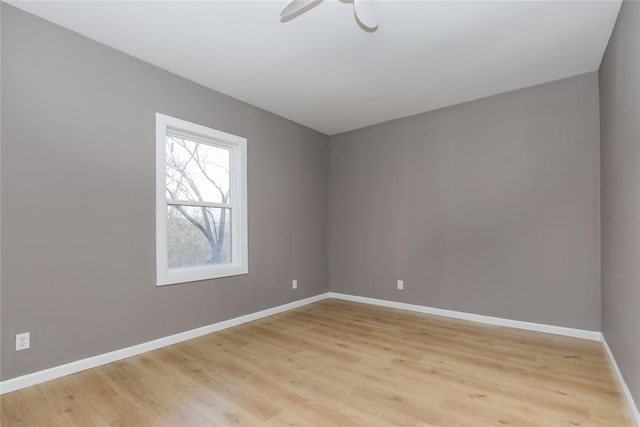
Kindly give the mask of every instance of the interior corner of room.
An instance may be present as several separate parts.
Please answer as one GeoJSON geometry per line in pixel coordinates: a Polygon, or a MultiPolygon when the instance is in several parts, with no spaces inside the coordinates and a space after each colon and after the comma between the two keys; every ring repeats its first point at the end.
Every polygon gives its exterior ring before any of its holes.
{"type": "MultiPolygon", "coordinates": [[[[262,321],[256,333],[243,328],[245,341],[288,314],[293,332],[308,331],[294,321],[317,322],[333,314],[370,332],[386,326],[377,316],[387,315],[398,328],[429,315],[456,321],[436,325],[437,331],[460,329],[471,336],[466,323],[489,325],[509,336],[510,328],[598,342],[596,353],[586,352],[584,358],[606,360],[628,410],[630,422],[640,425],[640,44],[640,1],[620,2],[571,2],[561,7],[599,7],[612,16],[609,30],[601,29],[598,60],[559,70],[552,77],[485,94],[443,67],[437,81],[454,86],[446,104],[443,91],[415,89],[430,82],[415,76],[414,86],[394,87],[394,94],[373,93],[359,112],[336,93],[358,83],[351,73],[356,67],[347,56],[322,77],[301,83],[299,73],[313,67],[314,53],[300,54],[270,68],[240,78],[225,68],[225,89],[207,87],[205,72],[188,77],[153,62],[160,48],[149,46],[149,58],[136,58],[122,34],[106,37],[56,2],[1,2],[0,289],[0,392],[7,396],[13,391],[213,333],[262,321]],[[243,259],[231,269],[214,267],[210,276],[162,275],[159,265],[172,272],[171,261],[156,254],[166,252],[167,231],[166,212],[186,206],[229,218],[227,247],[215,246],[214,235],[201,229],[219,259],[243,259]],[[217,200],[194,200],[189,194],[165,196],[165,157],[156,163],[168,135],[225,151],[230,184],[217,200]],[[266,85],[268,72],[313,95],[308,107],[286,90],[266,85]],[[417,111],[419,99],[432,96],[433,106],[417,111]],[[385,106],[376,105],[376,96],[385,97],[385,106]],[[261,96],[274,102],[265,109],[261,96]]],[[[392,6],[377,5],[380,27],[372,32],[353,25],[356,46],[385,37],[384,11],[392,6]]],[[[346,3],[325,1],[285,24],[300,32],[307,14],[321,17],[346,3]]],[[[478,54],[478,81],[490,88],[492,68],[480,68],[500,59],[499,51],[488,49],[485,57],[478,54]]],[[[540,68],[573,54],[570,41],[540,68]]],[[[370,65],[385,59],[365,55],[374,80],[389,78],[370,65]]],[[[110,16],[110,5],[100,3],[82,13],[110,16]]],[[[280,336],[284,347],[263,343],[277,355],[295,344],[280,336]]],[[[179,52],[175,44],[164,48],[187,64],[191,58],[179,52]]],[[[446,49],[432,48],[433,58],[446,60],[446,49]]],[[[248,19],[256,19],[269,2],[263,2],[248,19]]],[[[531,335],[544,360],[546,348],[531,335]]],[[[279,421],[304,420],[276,414],[279,421]]],[[[535,65],[523,62],[510,73],[535,65]]],[[[182,211],[187,225],[198,222],[182,211]]],[[[281,54],[292,46],[272,47],[281,54]]],[[[380,425],[395,425],[381,416],[380,425]]]]}

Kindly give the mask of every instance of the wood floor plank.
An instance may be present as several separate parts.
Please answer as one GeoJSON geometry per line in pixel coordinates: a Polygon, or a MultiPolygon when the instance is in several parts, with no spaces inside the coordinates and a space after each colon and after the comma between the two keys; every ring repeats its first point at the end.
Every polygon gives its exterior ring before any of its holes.
{"type": "Polygon", "coordinates": [[[2,426],[265,426],[399,426],[432,427],[436,426],[477,427],[502,425],[519,426],[633,426],[604,351],[597,342],[513,329],[343,301],[326,300],[311,305],[3,395],[0,400],[2,426]]]}

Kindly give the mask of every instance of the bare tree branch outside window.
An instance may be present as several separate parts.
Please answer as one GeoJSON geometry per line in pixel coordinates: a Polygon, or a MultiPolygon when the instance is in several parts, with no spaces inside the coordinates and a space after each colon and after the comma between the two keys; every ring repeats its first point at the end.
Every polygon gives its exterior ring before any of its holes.
{"type": "Polygon", "coordinates": [[[230,234],[231,208],[225,207],[197,206],[203,202],[208,202],[226,204],[230,204],[230,181],[229,167],[230,153],[228,149],[200,143],[174,136],[168,135],[166,149],[166,192],[169,199],[193,202],[194,206],[175,204],[168,205],[167,216],[168,259],[170,268],[208,264],[231,263],[231,241],[230,234]]]}

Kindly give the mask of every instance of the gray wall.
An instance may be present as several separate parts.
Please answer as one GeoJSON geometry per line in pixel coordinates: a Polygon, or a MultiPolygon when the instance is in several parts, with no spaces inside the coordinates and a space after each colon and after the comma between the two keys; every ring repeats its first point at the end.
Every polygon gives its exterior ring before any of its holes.
{"type": "MultiPolygon", "coordinates": [[[[2,162],[1,158],[2,144],[2,104],[0,101],[0,190],[1,192],[2,183],[1,179],[2,175],[1,166],[2,162]]],[[[4,345],[2,337],[2,327],[3,319],[2,313],[0,313],[0,380],[1,378],[2,354],[2,349],[4,345]]],[[[2,305],[2,275],[1,273],[2,269],[1,244],[0,245],[0,312],[2,305]]],[[[0,99],[1,101],[2,89],[2,80],[1,76],[2,64],[2,56],[0,53],[0,99]]],[[[0,194],[0,241],[1,243],[2,229],[1,225],[2,223],[1,217],[2,207],[2,199],[0,194]]],[[[0,7],[0,26],[2,21],[2,9],[4,8],[0,7]]],[[[2,32],[0,27],[0,47],[1,49],[2,32]]]]}
{"type": "Polygon", "coordinates": [[[2,379],[4,379],[322,293],[327,287],[328,137],[202,87],[20,11],[2,3],[2,231],[2,379]],[[155,287],[154,162],[154,112],[160,112],[247,137],[249,169],[249,275],[163,287],[155,287]],[[32,333],[32,349],[15,353],[14,333],[26,331],[32,333]],[[291,279],[299,279],[299,289],[291,290],[291,279]]]}
{"type": "Polygon", "coordinates": [[[332,291],[541,323],[594,330],[600,329],[599,144],[597,73],[591,73],[333,136],[330,140],[330,286],[332,291]],[[396,278],[405,280],[405,291],[396,290],[396,278]]]}
{"type": "Polygon", "coordinates": [[[602,199],[602,330],[636,402],[640,404],[640,81],[640,3],[624,1],[600,70],[602,199]]]}

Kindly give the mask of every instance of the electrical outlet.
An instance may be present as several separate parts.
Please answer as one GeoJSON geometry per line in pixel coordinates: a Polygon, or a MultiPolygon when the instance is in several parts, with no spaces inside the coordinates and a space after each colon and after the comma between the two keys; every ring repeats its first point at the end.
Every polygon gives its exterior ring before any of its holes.
{"type": "Polygon", "coordinates": [[[298,283],[297,279],[293,279],[295,280],[292,280],[292,289],[297,289],[298,285],[298,283]]]}
{"type": "Polygon", "coordinates": [[[31,333],[28,332],[24,333],[16,334],[16,351],[24,350],[30,348],[30,334],[31,333]]]}
{"type": "Polygon", "coordinates": [[[404,288],[404,284],[403,280],[397,280],[397,289],[399,290],[403,290],[404,288]]]}

